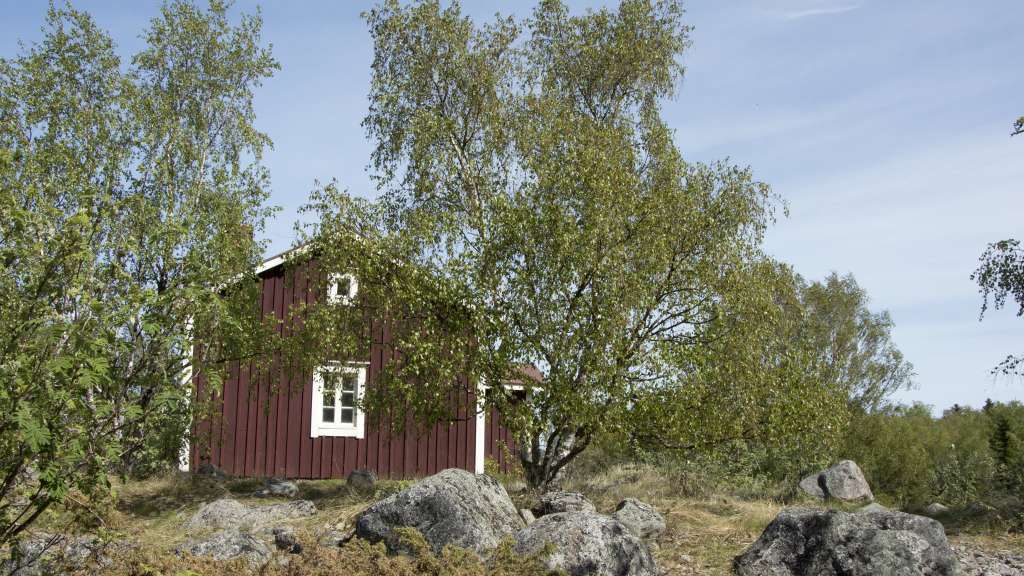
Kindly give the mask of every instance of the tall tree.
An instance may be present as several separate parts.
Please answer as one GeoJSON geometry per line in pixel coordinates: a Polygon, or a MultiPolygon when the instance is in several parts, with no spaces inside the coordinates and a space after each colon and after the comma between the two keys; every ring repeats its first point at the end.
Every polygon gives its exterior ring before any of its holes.
{"type": "Polygon", "coordinates": [[[821,368],[821,378],[842,390],[853,408],[860,412],[873,412],[883,407],[894,392],[911,387],[913,382],[913,367],[891,340],[892,320],[887,311],[871,312],[867,294],[857,283],[852,275],[840,276],[833,272],[822,282],[808,283],[800,277],[796,279],[800,301],[803,308],[804,319],[800,327],[818,357],[818,364],[821,368]]]}
{"type": "Polygon", "coordinates": [[[145,33],[146,47],[123,67],[111,40],[87,14],[70,8],[50,8],[42,41],[17,57],[0,61],[0,300],[0,472],[0,543],[16,537],[52,504],[63,502],[70,489],[101,498],[109,490],[108,473],[149,460],[176,461],[191,408],[185,379],[193,368],[193,341],[207,362],[209,380],[218,381],[218,358],[255,349],[262,333],[245,284],[225,293],[226,282],[250,274],[262,251],[252,236],[266,218],[266,173],[258,162],[269,140],[253,126],[252,89],[278,66],[260,42],[260,16],[243,16],[232,25],[223,2],[212,0],[206,10],[184,1],[166,4],[145,33]]]}
{"type": "MultiPolygon", "coordinates": [[[[617,10],[602,9],[574,17],[560,1],[544,0],[524,22],[501,17],[478,27],[458,7],[427,0],[404,6],[389,0],[365,14],[375,46],[367,130],[376,145],[371,161],[382,195],[378,202],[359,201],[329,185],[317,192],[310,206],[320,223],[307,232],[324,266],[335,272],[354,272],[367,305],[393,322],[392,343],[401,360],[391,363],[386,380],[369,392],[365,404],[373,410],[404,403],[421,424],[444,417],[445,400],[460,373],[492,385],[487,401],[501,406],[521,443],[519,454],[530,484],[548,485],[603,430],[621,428],[642,406],[659,403],[661,394],[693,383],[692,356],[720,335],[729,317],[752,297],[745,289],[761,256],[758,245],[775,209],[773,196],[748,170],[722,163],[707,165],[684,161],[661,114],[661,101],[672,95],[684,70],[677,60],[690,41],[679,1],[624,0],[617,10]],[[544,374],[543,384],[529,384],[525,401],[517,402],[500,383],[518,378],[517,366],[535,364],[544,374]]],[[[307,320],[323,334],[295,341],[335,356],[360,343],[335,328],[366,313],[347,303],[321,310],[335,320],[307,320]]],[[[685,415],[695,422],[708,415],[698,402],[685,415]]],[[[754,402],[745,402],[729,410],[761,410],[754,402]]]]}

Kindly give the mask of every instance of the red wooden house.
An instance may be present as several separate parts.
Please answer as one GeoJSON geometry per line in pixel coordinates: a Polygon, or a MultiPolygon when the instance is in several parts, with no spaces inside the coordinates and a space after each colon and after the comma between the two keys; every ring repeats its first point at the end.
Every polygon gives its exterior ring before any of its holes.
{"type": "MultiPolygon", "coordinates": [[[[207,462],[234,476],[304,478],[342,478],[355,469],[372,469],[379,477],[396,479],[422,477],[452,467],[483,473],[485,459],[491,459],[503,470],[508,471],[515,449],[509,432],[502,425],[497,410],[479,411],[474,393],[463,390],[458,399],[459,419],[422,432],[408,425],[403,433],[394,434],[385,422],[375,422],[358,409],[358,399],[366,386],[372,386],[391,353],[379,344],[389,339],[386,324],[373,320],[370,327],[373,334],[369,357],[360,361],[326,365],[311,375],[287,375],[273,388],[267,375],[258,374],[249,362],[233,362],[219,395],[197,377],[193,382],[198,397],[212,401],[213,417],[194,423],[187,465],[192,472],[207,462]]],[[[265,261],[256,271],[261,287],[261,312],[281,320],[280,330],[288,331],[288,308],[301,302],[312,303],[315,297],[305,279],[310,264],[291,265],[284,254],[265,261]]],[[[329,298],[353,298],[358,290],[357,280],[343,277],[332,283],[329,298]]],[[[525,374],[536,379],[540,374],[532,367],[525,374]]]]}

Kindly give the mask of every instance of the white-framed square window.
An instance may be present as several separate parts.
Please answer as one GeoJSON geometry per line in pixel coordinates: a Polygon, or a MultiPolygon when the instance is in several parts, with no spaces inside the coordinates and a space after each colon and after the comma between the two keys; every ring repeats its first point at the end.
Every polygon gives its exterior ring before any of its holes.
{"type": "Polygon", "coordinates": [[[333,304],[336,303],[349,304],[353,303],[358,291],[358,283],[354,275],[346,273],[330,274],[328,288],[328,302],[333,304]]]}
{"type": "Polygon", "coordinates": [[[336,363],[322,366],[314,373],[311,421],[311,437],[334,436],[363,438],[365,431],[365,416],[358,407],[365,387],[367,370],[365,365],[336,363]]]}

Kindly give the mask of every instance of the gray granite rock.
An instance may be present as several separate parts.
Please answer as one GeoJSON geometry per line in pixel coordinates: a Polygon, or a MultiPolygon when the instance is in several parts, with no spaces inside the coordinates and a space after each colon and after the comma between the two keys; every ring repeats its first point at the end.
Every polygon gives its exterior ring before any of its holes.
{"type": "Polygon", "coordinates": [[[848,502],[863,501],[873,501],[874,497],[862,471],[856,463],[850,460],[844,460],[829,468],[804,478],[799,484],[800,489],[809,495],[824,499],[829,498],[848,502]]]}
{"type": "Polygon", "coordinates": [[[302,546],[298,541],[292,529],[288,527],[274,527],[272,531],[275,547],[280,550],[290,553],[297,554],[302,552],[302,546]]]}
{"type": "Polygon", "coordinates": [[[296,483],[282,478],[268,478],[265,482],[264,487],[256,493],[257,496],[266,497],[276,497],[293,498],[298,495],[298,487],[296,483]]]}
{"type": "Polygon", "coordinates": [[[219,530],[204,538],[190,540],[178,547],[177,554],[208,557],[219,561],[232,560],[238,558],[244,558],[250,566],[256,567],[264,564],[271,557],[271,552],[265,544],[248,533],[234,528],[219,530]]]}
{"type": "Polygon", "coordinates": [[[941,524],[929,518],[893,511],[854,513],[806,508],[790,508],[782,511],[767,527],[756,542],[734,560],[735,572],[741,576],[863,576],[880,574],[906,576],[953,576],[959,573],[957,560],[950,547],[941,524]]]}
{"type": "Polygon", "coordinates": [[[211,530],[227,528],[244,529],[252,529],[285,519],[308,517],[316,513],[315,505],[309,500],[296,500],[284,503],[261,506],[249,506],[230,498],[223,498],[203,505],[185,524],[185,528],[192,531],[206,529],[211,530]]]}
{"type": "Polygon", "coordinates": [[[538,506],[533,511],[536,517],[541,517],[550,514],[565,512],[596,512],[595,506],[585,498],[582,494],[577,492],[557,491],[551,491],[542,495],[538,506]]]}
{"type": "Polygon", "coordinates": [[[533,513],[530,509],[520,509],[519,513],[526,525],[532,524],[536,519],[533,513]]]}
{"type": "Polygon", "coordinates": [[[69,536],[39,532],[21,539],[8,559],[0,561],[0,574],[15,576],[47,576],[53,574],[72,573],[98,571],[110,564],[109,552],[114,548],[131,545],[126,542],[106,542],[93,535],[69,536]]]}
{"type": "Polygon", "coordinates": [[[1019,576],[1024,574],[1024,554],[1015,554],[1007,550],[992,551],[984,550],[964,545],[954,545],[953,550],[959,561],[963,576],[1019,576]]]}
{"type": "Polygon", "coordinates": [[[645,540],[654,540],[663,533],[666,527],[665,521],[661,514],[656,511],[653,506],[633,498],[628,498],[619,503],[612,517],[620,522],[636,536],[645,540]]]}
{"type": "Polygon", "coordinates": [[[412,486],[372,505],[359,516],[356,523],[356,535],[372,542],[383,541],[391,553],[408,553],[394,529],[408,527],[417,529],[436,553],[449,544],[482,552],[495,548],[503,537],[511,535],[525,525],[501,483],[486,475],[476,475],[460,469],[448,469],[423,479],[412,486]]]}
{"type": "Polygon", "coordinates": [[[877,502],[873,502],[858,509],[857,511],[861,513],[880,512],[886,512],[890,510],[877,502]]]}
{"type": "Polygon", "coordinates": [[[588,511],[577,511],[550,514],[542,517],[519,532],[515,539],[515,551],[523,556],[542,552],[549,543],[555,548],[545,561],[548,570],[564,572],[572,576],[594,575],[599,576],[654,576],[659,574],[654,561],[646,545],[619,522],[613,518],[588,511]]]}

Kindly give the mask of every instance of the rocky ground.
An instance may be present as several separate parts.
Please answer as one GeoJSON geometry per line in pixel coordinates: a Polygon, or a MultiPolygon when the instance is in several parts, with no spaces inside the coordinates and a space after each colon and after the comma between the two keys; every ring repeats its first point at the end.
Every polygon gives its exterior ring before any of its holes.
{"type": "MultiPolygon", "coordinates": [[[[342,480],[298,482],[290,486],[269,486],[257,481],[177,476],[119,487],[118,509],[104,519],[101,534],[115,543],[113,549],[134,554],[134,564],[111,564],[92,534],[68,541],[71,556],[103,558],[101,573],[139,575],[138,567],[159,568],[157,573],[174,574],[189,571],[207,576],[247,573],[263,561],[271,564],[264,574],[298,576],[325,574],[315,566],[346,564],[353,574],[392,574],[418,576],[442,565],[453,575],[488,573],[486,566],[439,554],[438,535],[428,528],[441,525],[446,515],[458,515],[468,505],[458,499],[444,502],[421,498],[417,509],[397,496],[412,483],[381,481],[376,486],[342,480]],[[388,523],[397,518],[423,529],[426,560],[395,559],[362,545],[337,546],[343,542],[367,542],[376,538],[391,548],[388,523]],[[361,517],[366,519],[364,530],[371,540],[353,539],[361,517]],[[221,562],[213,558],[236,557],[235,564],[221,562]],[[380,511],[379,518],[365,515],[368,508],[380,511]]],[[[507,560],[511,559],[509,574],[536,574],[514,557],[540,548],[539,542],[558,541],[566,551],[583,551],[598,559],[598,551],[615,551],[601,561],[631,566],[637,574],[731,574],[734,558],[752,545],[786,506],[770,499],[688,493],[658,470],[621,466],[567,485],[569,492],[536,497],[511,480],[504,483],[512,502],[502,503],[499,512],[484,515],[503,518],[495,531],[515,535],[507,560]],[[643,541],[658,572],[636,546],[643,541]],[[590,532],[615,543],[590,541],[590,532]]],[[[986,533],[952,533],[949,539],[963,574],[1024,575],[1024,536],[986,533]]],[[[439,493],[464,494],[476,490],[493,502],[506,498],[498,485],[477,485],[461,477],[449,479],[439,493]]],[[[809,508],[822,507],[812,499],[802,501],[809,508]]],[[[846,506],[845,513],[860,509],[846,506]]]]}
{"type": "Polygon", "coordinates": [[[1017,576],[1024,575],[1024,552],[1014,553],[1008,550],[984,550],[977,547],[963,544],[953,544],[953,550],[960,563],[961,573],[965,576],[1017,576]]]}

